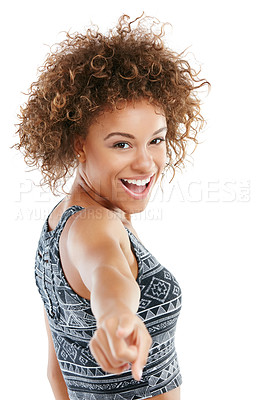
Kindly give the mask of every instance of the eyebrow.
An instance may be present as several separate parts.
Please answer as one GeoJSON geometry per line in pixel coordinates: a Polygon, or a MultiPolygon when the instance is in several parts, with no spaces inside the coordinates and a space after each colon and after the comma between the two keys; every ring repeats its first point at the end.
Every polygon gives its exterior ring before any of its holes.
{"type": "MultiPolygon", "coordinates": [[[[128,138],[133,139],[135,139],[135,136],[131,134],[122,132],[112,132],[108,134],[104,139],[104,141],[108,139],[113,136],[117,135],[128,138]]],[[[152,135],[153,136],[157,135],[158,134],[165,130],[167,130],[167,127],[163,127],[155,131],[152,135]]]]}

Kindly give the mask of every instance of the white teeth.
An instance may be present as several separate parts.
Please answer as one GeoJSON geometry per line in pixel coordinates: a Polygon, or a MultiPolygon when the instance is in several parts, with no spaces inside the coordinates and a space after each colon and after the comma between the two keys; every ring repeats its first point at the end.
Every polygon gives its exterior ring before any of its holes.
{"type": "Polygon", "coordinates": [[[143,186],[150,182],[151,177],[148,178],[144,180],[139,180],[123,179],[123,180],[128,182],[128,183],[137,185],[138,186],[143,186]]]}

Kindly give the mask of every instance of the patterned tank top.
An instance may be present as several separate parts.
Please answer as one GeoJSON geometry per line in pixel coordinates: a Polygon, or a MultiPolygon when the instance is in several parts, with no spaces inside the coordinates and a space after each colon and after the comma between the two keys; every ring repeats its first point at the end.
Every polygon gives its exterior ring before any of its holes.
{"type": "Polygon", "coordinates": [[[141,381],[134,381],[130,370],[118,375],[103,372],[90,352],[89,343],[96,329],[96,320],[92,312],[90,301],[79,296],[70,286],[64,274],[60,260],[59,249],[59,239],[65,225],[70,216],[84,208],[79,206],[72,206],[64,212],[56,228],[50,232],[48,228],[48,216],[43,227],[37,248],[35,264],[35,277],[37,286],[46,310],[56,353],[59,363],[68,391],[70,400],[122,400],[145,399],[167,392],[181,385],[182,381],[175,349],[175,332],[177,319],[181,308],[181,291],[177,281],[169,271],[161,265],[131,232],[126,228],[132,248],[138,264],[138,273],[137,280],[141,293],[139,307],[137,314],[144,322],[152,338],[152,344],[141,381]]]}

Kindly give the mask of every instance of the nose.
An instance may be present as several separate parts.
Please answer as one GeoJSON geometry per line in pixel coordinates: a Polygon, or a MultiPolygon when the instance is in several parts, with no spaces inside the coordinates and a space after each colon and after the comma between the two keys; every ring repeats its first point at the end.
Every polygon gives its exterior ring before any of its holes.
{"type": "Polygon", "coordinates": [[[147,149],[141,148],[136,151],[134,158],[131,164],[131,168],[135,171],[139,172],[140,173],[147,173],[152,171],[154,166],[154,161],[152,155],[147,149]]]}

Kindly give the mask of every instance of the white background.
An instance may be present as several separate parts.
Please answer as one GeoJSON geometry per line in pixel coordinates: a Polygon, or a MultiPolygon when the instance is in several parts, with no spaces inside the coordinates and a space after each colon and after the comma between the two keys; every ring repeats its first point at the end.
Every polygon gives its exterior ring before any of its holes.
{"type": "Polygon", "coordinates": [[[41,303],[34,281],[34,255],[41,227],[48,212],[60,200],[32,185],[40,179],[37,172],[28,172],[21,156],[8,148],[16,142],[14,136],[17,111],[26,98],[21,92],[26,91],[36,76],[37,68],[43,61],[49,50],[47,46],[63,39],[62,30],[82,31],[93,21],[104,31],[115,25],[120,14],[127,13],[134,19],[143,12],[173,25],[172,29],[167,29],[167,44],[178,52],[188,47],[202,67],[202,75],[212,83],[212,91],[204,99],[203,114],[209,123],[201,137],[203,143],[199,145],[183,172],[178,174],[169,187],[166,182],[164,195],[156,192],[146,212],[135,219],[135,226],[146,247],[176,275],[183,292],[183,307],[178,324],[176,343],[183,377],[182,400],[265,399],[266,350],[265,345],[265,206],[265,38],[263,2],[256,0],[251,2],[226,0],[219,2],[208,0],[166,1],[98,1],[29,1],[6,2],[2,7],[1,36],[1,215],[2,222],[1,255],[1,369],[2,393],[7,389],[6,399],[54,399],[46,377],[47,345],[41,303]]]}

